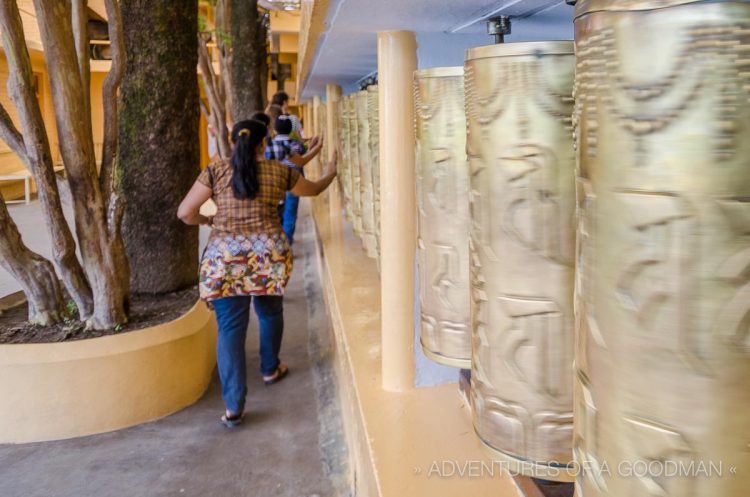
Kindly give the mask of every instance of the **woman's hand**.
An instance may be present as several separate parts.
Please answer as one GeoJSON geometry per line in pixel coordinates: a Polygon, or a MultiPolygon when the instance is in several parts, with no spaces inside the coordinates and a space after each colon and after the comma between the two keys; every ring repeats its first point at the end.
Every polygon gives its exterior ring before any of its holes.
{"type": "Polygon", "coordinates": [[[331,160],[329,162],[324,176],[316,181],[311,181],[301,176],[291,190],[293,194],[301,197],[308,196],[316,196],[323,192],[330,185],[337,175],[338,150],[334,149],[331,160]]]}
{"type": "Polygon", "coordinates": [[[298,166],[303,167],[319,154],[322,148],[323,144],[322,138],[314,137],[310,144],[311,145],[308,150],[303,156],[295,155],[289,157],[289,160],[298,166]]]}
{"type": "Polygon", "coordinates": [[[319,137],[315,137],[311,143],[311,145],[310,149],[308,153],[311,153],[316,154],[320,152],[323,146],[323,139],[319,137]]]}

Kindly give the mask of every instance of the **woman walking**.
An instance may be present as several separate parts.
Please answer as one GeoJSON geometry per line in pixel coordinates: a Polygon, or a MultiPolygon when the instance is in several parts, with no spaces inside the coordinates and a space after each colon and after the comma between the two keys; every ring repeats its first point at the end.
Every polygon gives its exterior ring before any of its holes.
{"type": "Polygon", "coordinates": [[[230,160],[218,160],[203,171],[179,207],[178,218],[191,225],[204,224],[212,226],[211,235],[203,256],[200,269],[200,295],[215,311],[219,329],[217,349],[217,361],[226,411],[221,420],[228,428],[242,423],[246,394],[245,341],[251,302],[260,322],[261,373],[266,386],[281,380],[290,369],[278,359],[283,332],[283,294],[292,269],[293,255],[279,218],[277,207],[288,190],[299,196],[316,196],[326,189],[336,176],[336,157],[332,160],[324,177],[314,182],[306,180],[296,170],[263,158],[267,127],[257,120],[246,120],[235,124],[231,136],[234,148],[230,160]],[[213,219],[200,214],[200,208],[210,197],[218,207],[213,219]]]}

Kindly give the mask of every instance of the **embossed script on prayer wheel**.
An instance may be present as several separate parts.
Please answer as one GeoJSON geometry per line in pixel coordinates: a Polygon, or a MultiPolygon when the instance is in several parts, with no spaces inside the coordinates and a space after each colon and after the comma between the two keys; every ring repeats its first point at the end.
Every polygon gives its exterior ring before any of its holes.
{"type": "Polygon", "coordinates": [[[362,242],[369,256],[373,258],[377,256],[376,249],[372,167],[372,163],[370,155],[370,137],[368,113],[368,91],[364,90],[355,94],[356,115],[358,132],[359,167],[360,173],[360,203],[362,223],[362,242]]]}
{"type": "Polygon", "coordinates": [[[576,299],[577,327],[575,404],[575,458],[583,470],[577,478],[577,497],[709,497],[750,495],[750,210],[750,2],[624,1],[579,1],[575,20],[577,64],[575,126],[578,155],[579,247],[576,299]]]}
{"type": "Polygon", "coordinates": [[[341,147],[340,152],[341,156],[339,162],[339,180],[341,184],[343,192],[346,216],[351,221],[353,218],[351,198],[351,176],[349,155],[349,138],[347,100],[348,96],[344,96],[339,100],[338,107],[338,125],[340,145],[341,147]]]}
{"type": "Polygon", "coordinates": [[[352,200],[352,223],[354,231],[360,238],[362,233],[361,198],[359,146],[359,133],[357,119],[356,94],[350,94],[346,99],[346,114],[348,122],[348,146],[349,172],[351,183],[350,187],[352,200]]]}
{"type": "MultiPolygon", "coordinates": [[[[317,162],[319,169],[316,173],[322,174],[325,169],[327,163],[325,158],[329,157],[328,156],[328,149],[331,145],[328,141],[324,141],[323,146],[320,153],[319,158],[317,162]]],[[[324,103],[321,107],[319,112],[320,124],[323,130],[325,130],[327,126],[327,107],[324,103]]]]}
{"type": "Polygon", "coordinates": [[[468,130],[467,147],[471,177],[471,263],[473,339],[472,396],[475,431],[493,454],[523,474],[547,479],[572,481],[573,404],[572,400],[574,339],[573,290],[575,187],[571,118],[574,63],[573,42],[533,42],[480,47],[468,50],[465,65],[466,105],[468,130]]]}
{"type": "Polygon", "coordinates": [[[367,88],[368,96],[368,109],[370,158],[372,175],[373,191],[373,207],[374,223],[376,246],[376,255],[379,260],[380,252],[380,175],[379,152],[379,106],[378,85],[372,85],[367,88]]]}
{"type": "Polygon", "coordinates": [[[414,79],[417,150],[417,198],[419,210],[419,258],[421,325],[421,346],[427,357],[441,364],[468,369],[471,365],[471,329],[469,271],[469,173],[466,158],[466,124],[464,100],[463,66],[416,71],[414,79]]]}

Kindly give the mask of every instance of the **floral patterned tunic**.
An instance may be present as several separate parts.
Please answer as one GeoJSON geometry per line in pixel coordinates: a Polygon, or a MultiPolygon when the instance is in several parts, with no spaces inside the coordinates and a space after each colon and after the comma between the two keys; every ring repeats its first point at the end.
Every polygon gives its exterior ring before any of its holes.
{"type": "Polygon", "coordinates": [[[232,170],[230,161],[224,160],[213,163],[200,174],[198,181],[212,189],[212,198],[217,206],[211,235],[201,261],[199,287],[201,299],[208,301],[235,296],[268,295],[282,296],[293,268],[293,253],[282,228],[278,212],[278,204],[283,200],[285,192],[291,189],[300,177],[299,172],[275,161],[259,160],[259,175],[260,191],[255,199],[236,199],[231,186],[232,170]]]}

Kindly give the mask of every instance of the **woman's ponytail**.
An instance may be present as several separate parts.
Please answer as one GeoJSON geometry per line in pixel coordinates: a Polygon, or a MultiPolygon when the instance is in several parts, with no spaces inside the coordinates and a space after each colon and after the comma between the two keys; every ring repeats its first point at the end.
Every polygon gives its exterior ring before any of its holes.
{"type": "Polygon", "coordinates": [[[267,129],[262,123],[252,120],[245,120],[235,124],[232,131],[232,140],[234,144],[234,148],[231,159],[231,163],[233,171],[232,186],[234,194],[237,199],[255,199],[259,191],[259,175],[257,158],[258,148],[267,134],[267,129]]]}

